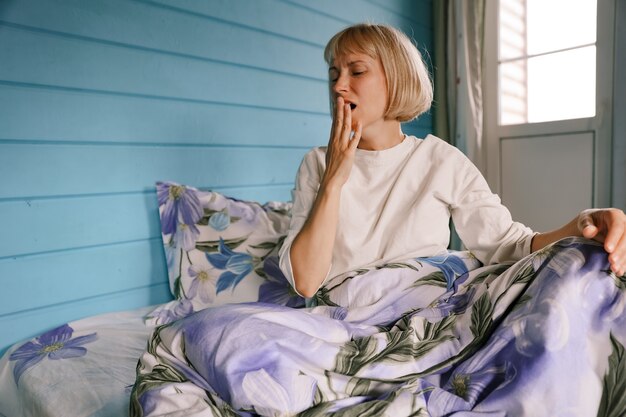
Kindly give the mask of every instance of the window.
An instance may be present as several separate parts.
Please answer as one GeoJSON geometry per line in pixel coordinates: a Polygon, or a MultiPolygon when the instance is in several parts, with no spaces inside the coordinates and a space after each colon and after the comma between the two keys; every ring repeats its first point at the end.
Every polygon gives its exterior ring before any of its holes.
{"type": "Polygon", "coordinates": [[[596,29],[597,7],[596,0],[500,0],[499,13],[499,55],[498,62],[499,84],[499,125],[509,125],[591,117],[596,115],[596,29]]]}

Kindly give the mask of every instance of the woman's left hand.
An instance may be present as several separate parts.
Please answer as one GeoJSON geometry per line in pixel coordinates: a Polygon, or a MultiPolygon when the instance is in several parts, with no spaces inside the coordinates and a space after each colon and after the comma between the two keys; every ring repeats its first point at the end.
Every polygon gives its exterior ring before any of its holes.
{"type": "Polygon", "coordinates": [[[605,249],[609,254],[609,260],[612,271],[619,276],[623,276],[626,272],[626,214],[621,210],[613,208],[605,209],[590,209],[582,211],[579,215],[577,224],[579,230],[584,237],[598,241],[603,243],[605,249]]]}

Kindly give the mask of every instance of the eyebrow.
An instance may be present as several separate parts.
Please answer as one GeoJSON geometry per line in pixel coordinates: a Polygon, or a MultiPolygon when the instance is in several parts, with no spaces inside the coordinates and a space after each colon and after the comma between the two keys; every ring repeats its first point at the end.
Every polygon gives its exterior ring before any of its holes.
{"type": "MultiPolygon", "coordinates": [[[[363,60],[356,60],[347,63],[347,66],[350,66],[359,63],[367,64],[367,62],[363,60]]],[[[329,72],[333,70],[337,71],[336,70],[338,69],[334,66],[331,66],[329,69],[329,72]]]]}

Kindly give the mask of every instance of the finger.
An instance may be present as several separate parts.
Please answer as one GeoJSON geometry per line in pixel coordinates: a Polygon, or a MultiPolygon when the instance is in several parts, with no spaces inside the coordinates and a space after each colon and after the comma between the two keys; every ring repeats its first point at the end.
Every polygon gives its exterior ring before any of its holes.
{"type": "Polygon", "coordinates": [[[593,218],[591,212],[583,212],[579,215],[578,224],[578,228],[581,232],[584,237],[590,239],[594,238],[598,233],[599,230],[595,223],[593,218]]]}
{"type": "Polygon", "coordinates": [[[357,123],[357,128],[354,133],[351,140],[350,145],[352,149],[356,149],[357,148],[361,138],[362,130],[362,122],[359,120],[357,123]]]}
{"type": "Polygon", "coordinates": [[[624,221],[621,217],[611,212],[612,215],[606,226],[608,230],[607,231],[605,240],[604,245],[605,249],[608,253],[612,253],[618,246],[618,243],[624,238],[624,234],[626,233],[624,221]]]}
{"type": "Polygon", "coordinates": [[[587,225],[589,226],[584,227],[582,231],[583,238],[584,237],[588,239],[592,239],[595,238],[598,234],[599,230],[596,226],[592,225],[587,225]]]}
{"type": "Polygon", "coordinates": [[[626,268],[626,236],[623,235],[615,248],[608,258],[611,265],[611,269],[620,276],[623,275],[626,268]]]}
{"type": "Polygon", "coordinates": [[[337,99],[334,124],[333,125],[333,131],[331,137],[337,136],[337,133],[341,132],[344,116],[344,103],[343,99],[340,95],[337,99]]]}
{"type": "Polygon", "coordinates": [[[350,106],[347,102],[344,106],[344,119],[342,129],[342,136],[343,142],[348,143],[350,139],[351,127],[352,126],[351,111],[350,106]]]}

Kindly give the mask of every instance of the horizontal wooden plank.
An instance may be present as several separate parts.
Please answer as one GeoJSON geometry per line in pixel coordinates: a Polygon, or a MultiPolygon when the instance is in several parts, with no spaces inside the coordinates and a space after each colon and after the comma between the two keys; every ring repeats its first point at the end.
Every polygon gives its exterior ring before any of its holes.
{"type": "MultiPolygon", "coordinates": [[[[268,0],[213,0],[209,2],[202,0],[177,0],[174,6],[178,9],[255,28],[310,42],[321,46],[325,45],[332,35],[345,26],[346,20],[322,15],[310,11],[286,1],[268,0]]],[[[141,1],[148,4],[159,4],[165,7],[173,7],[172,2],[168,0],[156,0],[152,1],[141,1]]]]}
{"type": "MultiPolygon", "coordinates": [[[[27,254],[57,251],[69,248],[77,248],[154,238],[160,238],[160,226],[156,194],[154,190],[149,192],[141,193],[52,198],[24,200],[13,200],[0,202],[0,228],[5,236],[11,236],[11,239],[0,239],[0,258],[15,257],[27,254]]],[[[222,194],[243,200],[263,202],[269,201],[290,201],[292,184],[273,186],[225,188],[203,187],[198,188],[213,188],[222,194]]],[[[30,267],[24,266],[23,270],[28,271],[30,267]]],[[[5,275],[0,271],[0,277],[5,275]]],[[[199,184],[187,184],[193,186],[199,184]]]]}
{"type": "MultiPolygon", "coordinates": [[[[179,12],[170,8],[158,7],[148,4],[123,0],[111,0],[104,2],[87,2],[80,0],[22,0],[9,7],[0,17],[5,22],[65,33],[86,38],[104,40],[118,43],[258,67],[315,77],[324,76],[326,71],[322,55],[323,47],[266,31],[209,18],[196,14],[179,12]]],[[[265,13],[271,13],[266,3],[265,13]]]]}
{"type": "MultiPolygon", "coordinates": [[[[70,91],[14,86],[0,84],[0,114],[2,118],[0,125],[0,139],[27,140],[47,140],[117,142],[255,145],[318,146],[327,142],[331,121],[327,107],[326,114],[318,114],[206,103],[104,94],[94,94],[82,91],[70,91]]],[[[325,85],[320,87],[320,94],[328,94],[325,85]]]]}
{"type": "Polygon", "coordinates": [[[0,184],[0,198],[21,198],[37,196],[49,196],[147,191],[152,190],[157,180],[170,180],[185,184],[205,184],[211,187],[223,187],[283,184],[292,183],[299,164],[307,148],[237,148],[229,147],[102,145],[84,144],[8,143],[0,143],[0,178],[4,179],[0,184]]]}
{"type": "Polygon", "coordinates": [[[370,22],[388,24],[401,30],[412,37],[420,44],[430,45],[432,41],[432,30],[414,19],[409,14],[404,15],[388,10],[380,5],[361,0],[343,0],[339,2],[332,0],[319,0],[312,2],[305,0],[288,0],[291,4],[296,4],[305,9],[318,11],[318,12],[329,16],[333,16],[345,22],[345,26],[359,22],[370,22]]]}
{"type": "Polygon", "coordinates": [[[427,28],[432,28],[432,4],[431,0],[364,0],[382,8],[414,21],[427,28]]]}
{"type": "MultiPolygon", "coordinates": [[[[0,258],[80,247],[159,237],[158,232],[160,227],[155,193],[140,193],[136,194],[109,195],[23,201],[6,201],[0,203],[0,226],[11,239],[0,239],[0,258]]],[[[36,269],[16,265],[33,262],[15,259],[15,262],[0,260],[0,277],[19,276],[36,269]],[[10,276],[6,270],[9,265],[13,265],[10,276]]],[[[61,253],[44,256],[49,260],[66,259],[68,255],[61,253]]],[[[84,253],[70,255],[81,259],[84,253]]]]}
{"type": "Polygon", "coordinates": [[[23,83],[30,83],[84,89],[119,92],[123,93],[247,105],[324,113],[328,112],[328,104],[325,74],[320,74],[320,80],[309,79],[249,68],[117,46],[86,42],[81,40],[22,30],[0,25],[0,56],[4,59],[0,69],[0,80],[23,83]]]}
{"type": "Polygon", "coordinates": [[[3,288],[0,305],[0,316],[13,312],[27,310],[69,302],[80,299],[129,290],[141,287],[153,286],[168,282],[165,258],[161,238],[121,244],[16,258],[0,259],[0,284],[3,288]]]}
{"type": "Polygon", "coordinates": [[[82,300],[70,303],[0,317],[0,355],[12,344],[25,339],[37,336],[55,327],[71,321],[90,316],[110,312],[134,309],[142,307],[167,302],[172,298],[167,284],[160,284],[155,286],[136,289],[82,300]]]}

